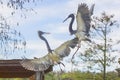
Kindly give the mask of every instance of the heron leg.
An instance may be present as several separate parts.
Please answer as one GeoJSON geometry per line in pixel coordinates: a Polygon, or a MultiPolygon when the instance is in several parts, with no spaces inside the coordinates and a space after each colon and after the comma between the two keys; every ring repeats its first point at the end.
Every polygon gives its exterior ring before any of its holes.
{"type": "Polygon", "coordinates": [[[63,71],[60,65],[59,63],[59,65],[61,72],[63,71]]]}
{"type": "MultiPolygon", "coordinates": [[[[74,57],[77,52],[81,46],[80,41],[78,43],[77,49],[74,54],[73,53],[72,59],[74,59],[74,57]]],[[[71,59],[71,61],[72,61],[72,60],[71,59]]]]}
{"type": "Polygon", "coordinates": [[[63,71],[60,65],[61,63],[65,68],[65,65],[61,62],[58,63],[61,71],[62,73],[63,71]]]}

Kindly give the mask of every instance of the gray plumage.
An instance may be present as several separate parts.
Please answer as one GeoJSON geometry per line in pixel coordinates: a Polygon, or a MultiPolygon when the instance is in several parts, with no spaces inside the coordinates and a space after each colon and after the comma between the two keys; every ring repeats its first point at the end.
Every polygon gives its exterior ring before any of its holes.
{"type": "Polygon", "coordinates": [[[95,4],[93,4],[90,9],[89,12],[90,12],[90,16],[94,15],[93,14],[95,4]]]}
{"type": "Polygon", "coordinates": [[[63,58],[69,55],[71,50],[69,49],[72,48],[76,48],[74,47],[78,44],[78,40],[79,39],[75,38],[71,40],[69,40],[67,41],[62,44],[57,48],[54,50],[55,53],[59,55],[60,58],[63,58]]]}
{"type": "Polygon", "coordinates": [[[78,8],[76,18],[77,26],[77,30],[73,30],[72,27],[75,17],[74,14],[70,14],[64,21],[65,21],[69,18],[72,18],[70,23],[69,26],[69,30],[70,34],[75,34],[75,35],[80,41],[84,40],[82,41],[86,40],[90,40],[86,37],[89,36],[90,27],[91,19],[91,15],[93,14],[94,4],[92,5],[90,10],[89,10],[87,5],[85,3],[81,3],[83,4],[78,5],[78,8]]]}
{"type": "Polygon", "coordinates": [[[24,60],[20,62],[23,67],[29,70],[36,71],[43,71],[47,69],[52,65],[54,65],[60,63],[61,60],[65,57],[69,55],[71,51],[70,48],[74,48],[78,43],[78,39],[77,38],[73,38],[75,39],[69,40],[67,41],[62,44],[51,53],[53,54],[49,54],[49,53],[43,57],[39,58],[33,59],[30,60],[25,58],[26,59],[22,59],[24,60]]]}
{"type": "Polygon", "coordinates": [[[50,66],[50,58],[49,60],[48,56],[43,56],[45,57],[34,59],[29,59],[25,58],[20,62],[22,66],[26,69],[33,71],[43,71],[49,68],[50,66]]]}
{"type": "Polygon", "coordinates": [[[94,3],[91,7],[90,10],[89,10],[87,5],[85,3],[81,3],[83,4],[78,5],[78,9],[76,19],[78,28],[77,26],[77,30],[80,31],[85,31],[86,36],[89,36],[90,25],[91,21],[91,16],[93,15],[94,5],[94,3]]]}
{"type": "Polygon", "coordinates": [[[89,10],[87,4],[83,3],[81,4],[79,4],[78,7],[76,18],[77,28],[78,29],[74,30],[72,28],[73,23],[75,19],[75,18],[74,14],[70,14],[64,21],[65,21],[69,18],[71,18],[71,20],[69,26],[69,31],[72,36],[73,34],[77,37],[75,38],[78,38],[78,48],[74,54],[73,56],[74,58],[74,56],[80,47],[81,40],[82,41],[87,41],[91,42],[92,41],[88,38],[90,29],[91,19],[92,14],[93,16],[94,4],[92,5],[90,9],[89,10]]]}

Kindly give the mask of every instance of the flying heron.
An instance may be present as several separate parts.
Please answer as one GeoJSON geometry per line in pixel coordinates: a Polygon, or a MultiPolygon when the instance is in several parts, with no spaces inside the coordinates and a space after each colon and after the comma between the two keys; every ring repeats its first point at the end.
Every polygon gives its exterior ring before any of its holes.
{"type": "Polygon", "coordinates": [[[79,40],[78,44],[78,48],[74,54],[73,56],[73,58],[76,52],[77,52],[80,47],[80,42],[83,41],[92,41],[88,38],[90,29],[91,17],[93,14],[94,6],[95,4],[92,5],[90,9],[89,10],[87,4],[83,3],[79,5],[78,4],[78,8],[76,18],[77,26],[77,30],[73,30],[72,26],[75,19],[75,15],[74,14],[70,14],[63,22],[65,22],[68,18],[72,18],[71,19],[69,26],[69,31],[72,36],[74,34],[79,40]]]}
{"type": "Polygon", "coordinates": [[[78,41],[77,43],[78,39],[77,38],[67,41],[62,44],[57,48],[55,50],[51,50],[51,49],[48,42],[44,37],[43,34],[50,34],[45,32],[39,31],[38,30],[38,34],[40,38],[41,38],[44,42],[45,40],[46,46],[47,44],[48,54],[43,57],[39,58],[35,58],[30,60],[31,59],[27,59],[25,58],[20,62],[22,66],[26,69],[33,71],[37,72],[36,73],[36,80],[40,80],[42,77],[40,75],[42,71],[43,73],[41,74],[43,74],[45,70],[49,68],[49,67],[57,64],[61,64],[64,66],[63,62],[62,64],[61,62],[61,60],[65,57],[69,55],[71,50],[70,51],[70,47],[73,48],[77,45],[78,41]]]}
{"type": "Polygon", "coordinates": [[[26,58],[21,61],[20,63],[24,68],[28,70],[35,71],[38,76],[36,79],[37,80],[38,79],[39,80],[40,77],[39,76],[40,72],[44,72],[46,70],[52,65],[52,66],[60,63],[61,60],[65,57],[69,55],[71,51],[70,48],[75,48],[76,44],[77,46],[78,40],[79,39],[75,38],[71,40],[69,40],[67,41],[62,44],[51,53],[53,54],[48,54],[43,57],[39,58],[31,59],[26,59],[26,58]]]}

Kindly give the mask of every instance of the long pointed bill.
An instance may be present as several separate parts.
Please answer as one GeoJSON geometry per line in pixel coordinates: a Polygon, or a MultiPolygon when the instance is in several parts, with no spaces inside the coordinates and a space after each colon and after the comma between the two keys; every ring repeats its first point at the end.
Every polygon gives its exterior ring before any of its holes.
{"type": "Polygon", "coordinates": [[[69,17],[68,17],[62,22],[64,23],[69,17]]]}
{"type": "Polygon", "coordinates": [[[44,32],[44,34],[51,34],[48,32],[44,32]]]}

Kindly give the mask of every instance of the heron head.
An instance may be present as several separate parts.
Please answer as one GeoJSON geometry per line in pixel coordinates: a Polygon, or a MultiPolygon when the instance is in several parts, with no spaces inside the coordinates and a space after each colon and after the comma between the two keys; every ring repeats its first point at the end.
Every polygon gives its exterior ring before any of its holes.
{"type": "Polygon", "coordinates": [[[74,18],[75,15],[72,13],[73,14],[69,14],[67,18],[62,22],[64,22],[69,18],[74,18]]]}
{"type": "Polygon", "coordinates": [[[39,30],[38,33],[40,35],[47,34],[51,34],[48,32],[44,32],[39,30]]]}

